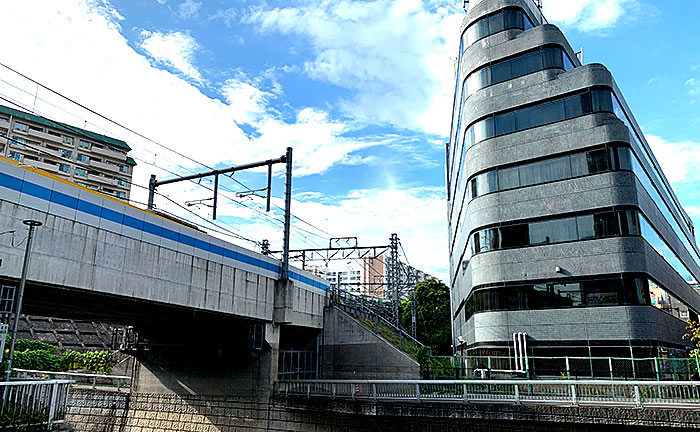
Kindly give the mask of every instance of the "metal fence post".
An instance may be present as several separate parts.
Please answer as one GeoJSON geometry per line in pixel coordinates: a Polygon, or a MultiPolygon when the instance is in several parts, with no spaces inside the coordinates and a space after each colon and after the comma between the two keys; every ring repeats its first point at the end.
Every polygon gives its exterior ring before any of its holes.
{"type": "Polygon", "coordinates": [[[376,383],[372,383],[372,397],[375,402],[377,399],[376,383]]]}
{"type": "Polygon", "coordinates": [[[578,399],[577,397],[576,386],[573,384],[570,385],[570,390],[572,398],[572,405],[574,406],[578,406],[578,399]]]}
{"type": "Polygon", "coordinates": [[[516,404],[520,404],[520,398],[519,389],[519,385],[515,383],[514,388],[515,402],[516,404]]]}
{"type": "Polygon", "coordinates": [[[421,386],[417,383],[416,382],[415,387],[416,400],[419,401],[421,400],[420,387],[421,386]]]}
{"type": "Polygon", "coordinates": [[[660,381],[660,375],[658,358],[656,357],[654,357],[654,361],[656,377],[657,381],[660,381]]]}
{"type": "Polygon", "coordinates": [[[332,390],[332,398],[335,399],[336,395],[336,384],[334,383],[331,384],[332,390]]]}
{"type": "Polygon", "coordinates": [[[565,359],[566,375],[567,379],[570,379],[570,367],[569,358],[568,355],[565,359]]]}
{"type": "Polygon", "coordinates": [[[635,396],[635,403],[638,408],[641,408],[642,406],[640,394],[638,385],[636,385],[634,386],[635,396]]]}
{"type": "Polygon", "coordinates": [[[51,383],[51,396],[48,417],[48,424],[51,425],[55,419],[57,399],[58,393],[58,383],[51,383]]]}
{"type": "Polygon", "coordinates": [[[612,359],[611,357],[608,358],[609,362],[610,376],[611,380],[614,380],[613,366],[612,359]]]}
{"type": "Polygon", "coordinates": [[[310,392],[311,384],[309,383],[307,383],[307,390],[306,395],[308,399],[310,396],[310,392]]]}
{"type": "Polygon", "coordinates": [[[467,390],[467,385],[465,384],[463,384],[463,397],[464,403],[468,403],[469,402],[467,390]]]}

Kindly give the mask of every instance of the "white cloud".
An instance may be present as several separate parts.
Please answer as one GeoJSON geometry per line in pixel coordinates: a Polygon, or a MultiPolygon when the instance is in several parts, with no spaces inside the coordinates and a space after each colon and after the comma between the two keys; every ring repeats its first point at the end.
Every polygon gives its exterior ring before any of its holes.
{"type": "Polygon", "coordinates": [[[688,141],[680,142],[670,142],[658,136],[646,134],[646,138],[663,171],[668,179],[672,183],[683,183],[700,182],[700,170],[697,169],[700,165],[700,143],[688,141]]]}
{"type": "Polygon", "coordinates": [[[693,78],[689,78],[684,84],[688,89],[688,93],[693,96],[697,96],[700,95],[700,80],[693,78]]]}
{"type": "MultiPolygon", "coordinates": [[[[388,245],[390,233],[398,233],[399,237],[411,264],[446,281],[448,256],[445,229],[446,225],[445,214],[446,202],[442,188],[430,188],[418,187],[413,188],[369,189],[353,190],[331,203],[320,203],[317,196],[315,201],[294,201],[292,208],[294,213],[336,236],[354,236],[360,233],[359,245],[388,245]]],[[[279,239],[270,237],[270,241],[279,243],[279,239]]]]}
{"type": "Polygon", "coordinates": [[[158,32],[151,32],[144,29],[141,33],[143,40],[140,46],[157,62],[172,67],[188,77],[199,83],[203,83],[203,79],[199,71],[194,65],[194,58],[195,54],[200,48],[199,44],[190,35],[180,32],[171,32],[166,34],[158,32]]]}
{"type": "Polygon", "coordinates": [[[199,2],[192,0],[186,0],[180,4],[178,8],[179,14],[181,18],[186,19],[197,18],[203,2],[199,2]]]}
{"type": "MultiPolygon", "coordinates": [[[[95,7],[91,1],[81,1],[49,7],[30,1],[0,3],[0,13],[9,22],[0,28],[0,36],[8,39],[41,21],[41,31],[27,33],[4,50],[3,61],[43,83],[179,152],[189,155],[210,166],[262,160],[283,154],[287,146],[294,146],[295,176],[315,174],[343,161],[355,150],[383,142],[375,139],[369,142],[341,137],[349,128],[347,124],[331,119],[323,110],[306,108],[292,109],[294,116],[286,121],[270,107],[270,98],[282,93],[274,80],[266,90],[260,81],[228,79],[221,90],[223,100],[208,97],[190,83],[172,73],[157,68],[132,48],[122,35],[115,16],[95,7]],[[251,124],[257,131],[251,138],[239,127],[245,123],[251,124]],[[55,64],[70,64],[71,68],[56,68],[55,64]]],[[[40,90],[36,107],[38,113],[63,121],[88,128],[124,139],[134,148],[133,156],[179,172],[196,167],[194,163],[173,154],[40,90]],[[42,99],[65,109],[68,113],[44,103],[42,99]]],[[[34,101],[35,86],[0,68],[0,78],[26,89],[26,94],[0,83],[0,92],[22,102],[31,107],[34,101]]],[[[179,47],[190,46],[196,42],[190,41],[172,48],[173,56],[160,55],[151,44],[152,52],[164,61],[183,59],[178,69],[195,78],[200,75],[189,68],[188,58],[179,47]]],[[[135,170],[135,182],[144,185],[152,171],[161,176],[171,176],[141,163],[135,170]]],[[[143,191],[135,187],[133,197],[143,202],[143,191]]]]}
{"type": "Polygon", "coordinates": [[[214,20],[218,19],[223,21],[227,27],[231,27],[237,22],[238,18],[238,11],[234,8],[225,9],[219,10],[209,17],[210,19],[214,20]]]}
{"type": "MultiPolygon", "coordinates": [[[[28,1],[0,3],[0,15],[6,19],[0,29],[0,38],[14,41],[3,49],[3,62],[72,98],[176,151],[186,154],[210,166],[221,164],[231,165],[281,156],[288,145],[294,148],[295,177],[320,173],[337,164],[370,163],[353,152],[370,146],[392,144],[398,137],[347,138],[348,132],[354,132],[352,123],[335,120],[319,108],[289,108],[292,116],[284,117],[273,108],[284,93],[274,79],[273,70],[251,80],[237,73],[216,90],[222,95],[221,99],[209,97],[182,76],[194,81],[199,77],[191,58],[176,46],[165,54],[152,46],[149,54],[160,61],[154,63],[134,49],[122,35],[117,12],[85,0],[59,4],[28,1]],[[168,60],[182,75],[157,67],[168,60]],[[179,58],[184,61],[176,66],[173,60],[179,58]],[[249,136],[243,128],[255,130],[249,136]]],[[[438,273],[446,261],[443,200],[437,191],[413,190],[403,191],[392,189],[382,191],[357,191],[332,203],[294,201],[293,213],[320,225],[328,230],[361,235],[368,242],[382,239],[384,244],[391,231],[399,233],[415,266],[422,267],[424,258],[429,270],[438,273]]],[[[132,156],[156,164],[158,169],[140,161],[134,172],[134,184],[145,186],[151,173],[161,178],[172,177],[166,170],[180,172],[201,167],[70,104],[40,88],[36,105],[38,114],[123,139],[133,147],[132,156]]],[[[257,240],[265,238],[279,242],[280,230],[262,222],[256,213],[223,200],[219,218],[236,217],[238,229],[257,240]]],[[[0,94],[32,107],[37,87],[0,67],[0,78],[22,88],[25,93],[0,82],[0,94]]],[[[159,190],[180,202],[207,197],[211,194],[191,185],[173,185],[159,190]]],[[[134,186],[131,198],[144,203],[146,196],[144,189],[134,186]]],[[[160,207],[179,214],[184,212],[161,198],[156,199],[160,207]]],[[[296,246],[309,246],[295,237],[296,246]]],[[[210,210],[201,207],[198,212],[205,216],[210,210]]]]}
{"type": "Polygon", "coordinates": [[[443,136],[448,135],[454,78],[454,65],[450,57],[456,55],[459,25],[463,16],[458,4],[445,2],[446,7],[438,7],[415,0],[379,0],[364,2],[318,0],[296,7],[266,9],[259,7],[250,9],[243,21],[257,26],[261,32],[301,35],[309,39],[315,57],[305,62],[304,70],[310,77],[352,90],[354,94],[342,103],[341,108],[351,116],[370,123],[389,123],[406,129],[433,133],[443,136]]]}
{"type": "Polygon", "coordinates": [[[614,26],[622,19],[629,16],[638,6],[636,0],[554,0],[554,1],[543,1],[543,11],[546,18],[551,22],[573,27],[586,32],[608,29],[614,26]]]}

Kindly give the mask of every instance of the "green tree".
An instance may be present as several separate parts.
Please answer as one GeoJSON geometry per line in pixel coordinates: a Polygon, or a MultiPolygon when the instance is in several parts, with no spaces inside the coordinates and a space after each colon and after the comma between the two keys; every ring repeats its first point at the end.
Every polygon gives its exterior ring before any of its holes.
{"type": "MultiPolygon", "coordinates": [[[[446,285],[436,280],[428,280],[417,284],[415,290],[417,334],[418,340],[432,349],[434,355],[451,355],[450,292],[446,285]]],[[[407,329],[411,329],[411,300],[405,299],[400,305],[400,317],[402,325],[407,329]]]]}
{"type": "Polygon", "coordinates": [[[700,357],[700,322],[689,320],[686,327],[687,333],[683,337],[690,340],[694,345],[694,349],[692,349],[690,353],[690,357],[700,357]]]}

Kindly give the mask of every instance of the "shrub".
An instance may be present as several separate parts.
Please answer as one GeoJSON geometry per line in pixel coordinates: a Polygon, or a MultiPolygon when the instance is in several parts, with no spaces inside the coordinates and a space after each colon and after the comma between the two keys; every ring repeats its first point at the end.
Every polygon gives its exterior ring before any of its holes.
{"type": "Polygon", "coordinates": [[[111,352],[105,351],[91,351],[83,353],[72,350],[64,350],[43,342],[23,339],[18,339],[15,345],[15,350],[13,364],[13,368],[39,370],[55,372],[61,372],[74,369],[84,369],[95,372],[110,373],[115,363],[111,352]]]}

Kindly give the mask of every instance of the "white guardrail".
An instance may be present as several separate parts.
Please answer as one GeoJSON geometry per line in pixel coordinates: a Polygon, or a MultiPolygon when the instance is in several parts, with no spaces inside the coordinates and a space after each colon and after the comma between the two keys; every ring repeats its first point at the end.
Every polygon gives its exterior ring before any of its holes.
{"type": "Polygon", "coordinates": [[[598,406],[671,407],[700,409],[700,381],[622,381],[600,380],[517,380],[397,381],[379,380],[375,381],[357,380],[299,380],[299,381],[276,381],[276,391],[278,396],[298,396],[318,398],[350,399],[376,401],[389,401],[485,403],[581,405],[598,406]]]}
{"type": "Polygon", "coordinates": [[[44,380],[40,381],[18,381],[0,382],[0,423],[5,430],[33,430],[32,427],[47,425],[49,429],[56,425],[64,422],[67,410],[68,392],[73,380],[44,380]]]}
{"type": "Polygon", "coordinates": [[[45,379],[49,378],[56,379],[67,379],[72,380],[75,385],[82,386],[89,386],[94,389],[108,389],[113,388],[119,391],[130,391],[131,376],[105,375],[87,373],[65,372],[54,372],[35,370],[12,368],[18,378],[35,379],[45,379]]]}

